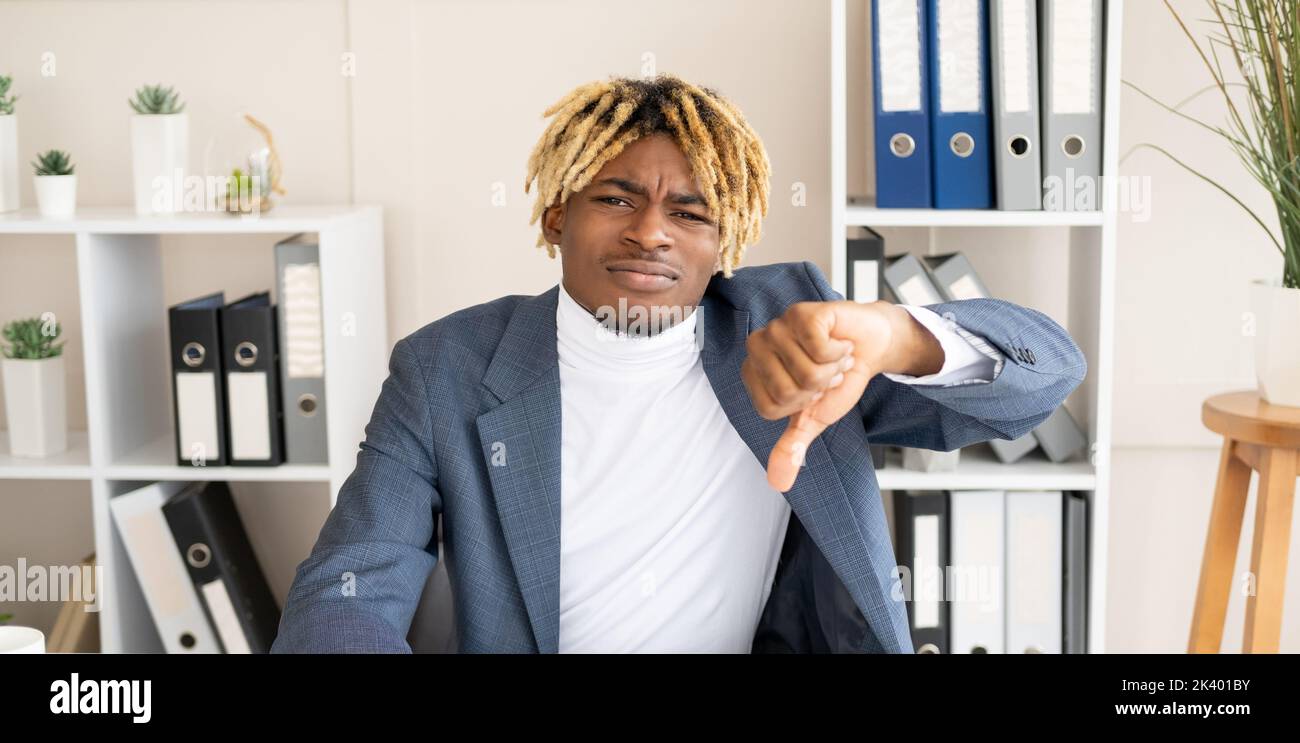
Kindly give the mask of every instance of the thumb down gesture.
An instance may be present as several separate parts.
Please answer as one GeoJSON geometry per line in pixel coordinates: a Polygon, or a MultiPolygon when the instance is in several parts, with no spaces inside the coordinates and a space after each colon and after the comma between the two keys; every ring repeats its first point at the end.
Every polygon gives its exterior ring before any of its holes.
{"type": "Polygon", "coordinates": [[[903,308],[883,301],[864,303],[843,300],[794,303],[779,317],[747,337],[747,355],[741,367],[742,380],[759,415],[768,420],[789,419],[787,427],[773,449],[767,463],[767,480],[774,489],[784,493],[793,486],[809,445],[821,433],[858,405],[871,378],[881,372],[921,375],[935,373],[943,366],[944,354],[938,340],[903,308]]]}

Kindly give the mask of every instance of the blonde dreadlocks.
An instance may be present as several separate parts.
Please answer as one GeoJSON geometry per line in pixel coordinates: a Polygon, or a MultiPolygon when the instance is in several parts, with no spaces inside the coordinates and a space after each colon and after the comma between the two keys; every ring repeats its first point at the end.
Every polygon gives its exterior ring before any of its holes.
{"type": "MultiPolygon", "coordinates": [[[[528,161],[525,194],[535,180],[538,194],[529,224],[536,223],[547,207],[562,205],[570,195],[584,189],[603,166],[639,137],[662,132],[671,135],[686,157],[701,188],[711,217],[719,224],[720,262],[724,275],[730,279],[746,248],[760,238],[762,217],[767,214],[770,166],[762,142],[736,107],[712,89],[699,87],[671,75],[660,75],[650,80],[615,78],[583,84],[549,107],[541,116],[554,118],[538,141],[528,161]]],[[[555,258],[555,247],[540,233],[536,247],[546,247],[549,256],[555,258]]]]}

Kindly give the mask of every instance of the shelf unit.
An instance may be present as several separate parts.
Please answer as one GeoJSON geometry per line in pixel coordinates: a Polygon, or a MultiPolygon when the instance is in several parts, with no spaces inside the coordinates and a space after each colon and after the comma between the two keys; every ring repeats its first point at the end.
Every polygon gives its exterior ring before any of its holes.
{"type": "Polygon", "coordinates": [[[931,251],[941,228],[1059,228],[1069,251],[1069,299],[1067,328],[1089,361],[1088,376],[1067,402],[1073,411],[1084,413],[1079,423],[1086,426],[1090,447],[1088,461],[1056,464],[1034,457],[1004,466],[982,447],[964,449],[956,472],[926,473],[888,467],[876,473],[881,489],[923,489],[1070,490],[1084,492],[1089,502],[1088,652],[1105,653],[1105,637],[1108,519],[1111,471],[1113,356],[1117,211],[1114,178],[1118,173],[1120,65],[1123,0],[1105,2],[1103,57],[1102,207],[1099,211],[1021,212],[990,210],[880,209],[848,194],[848,116],[850,95],[868,96],[867,117],[870,118],[870,75],[864,88],[848,90],[849,35],[868,33],[867,25],[849,27],[848,2],[868,7],[869,0],[832,0],[830,49],[831,279],[834,289],[844,294],[846,278],[844,243],[849,228],[858,226],[907,228],[928,231],[931,251]]]}
{"type": "MultiPolygon", "coordinates": [[[[71,220],[46,219],[29,210],[0,214],[0,235],[63,235],[75,240],[82,347],[85,369],[86,431],[70,431],[68,452],[42,460],[10,457],[6,431],[0,434],[0,480],[89,480],[91,488],[95,550],[103,575],[100,627],[102,652],[154,652],[162,649],[146,604],[109,511],[109,499],[153,481],[180,480],[271,482],[313,482],[327,484],[331,509],[341,486],[355,466],[356,452],[387,372],[388,353],[382,214],[378,207],[325,206],[313,207],[279,206],[261,215],[245,216],[204,213],[143,217],[128,208],[81,208],[71,220]],[[265,235],[266,263],[255,269],[274,277],[273,243],[299,231],[319,236],[327,412],[328,464],[267,467],[191,467],[176,465],[166,302],[163,293],[163,259],[168,235],[265,235]]],[[[4,244],[0,242],[0,267],[4,260],[4,244]]],[[[6,505],[0,497],[0,520],[6,505]]]]}

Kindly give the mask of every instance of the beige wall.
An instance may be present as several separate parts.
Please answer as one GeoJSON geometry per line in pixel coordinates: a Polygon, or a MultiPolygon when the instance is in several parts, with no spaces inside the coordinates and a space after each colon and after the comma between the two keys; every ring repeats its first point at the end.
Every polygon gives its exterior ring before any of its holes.
{"type": "Polygon", "coordinates": [[[413,2],[378,0],[352,4],[352,43],[358,59],[354,96],[356,199],[382,202],[388,210],[392,329],[397,338],[452,310],[507,294],[540,292],[559,280],[559,263],[534,246],[535,228],[528,225],[533,195],[522,190],[527,157],[545,125],[541,112],[575,85],[611,75],[640,76],[648,64],[718,89],[740,107],[764,139],[772,162],[772,201],[762,241],[748,251],[746,262],[759,263],[810,259],[829,269],[828,142],[828,5],[759,0],[716,2],[671,0],[626,11],[602,0],[413,2]],[[794,182],[808,184],[807,206],[792,206],[790,195],[794,182]]]}
{"type": "MultiPolygon", "coordinates": [[[[509,293],[537,293],[559,280],[559,266],[536,248],[522,181],[527,154],[543,126],[540,111],[577,83],[612,74],[640,75],[650,53],[656,67],[720,89],[742,108],[765,140],[773,165],[773,199],[764,239],[747,256],[748,263],[809,259],[828,269],[829,6],[812,0],[674,0],[630,7],[596,0],[468,0],[65,2],[0,2],[0,69],[18,76],[21,157],[55,146],[71,150],[78,163],[82,205],[126,204],[130,199],[126,98],[139,83],[175,83],[190,104],[194,155],[241,110],[251,111],[272,126],[286,165],[287,203],[374,202],[385,207],[390,342],[455,309],[509,293]],[[807,184],[807,206],[791,205],[793,183],[807,184]],[[44,52],[55,54],[57,76],[40,77],[44,52]],[[344,76],[342,54],[355,53],[355,78],[344,76]],[[506,204],[492,204],[499,183],[506,204]]],[[[1140,150],[1123,162],[1124,175],[1150,176],[1154,200],[1149,222],[1121,216],[1117,279],[1114,492],[1111,505],[1110,648],[1179,651],[1184,644],[1214,472],[1214,439],[1199,425],[1199,401],[1215,390],[1252,386],[1248,339],[1240,333],[1248,280],[1277,272],[1281,263],[1255,227],[1217,192],[1154,153],[1140,150]]],[[[1061,230],[937,230],[932,244],[977,252],[993,290],[1066,322],[1066,244],[1061,230]]],[[[0,237],[0,317],[54,309],[76,318],[73,246],[48,240],[0,237]]],[[[1126,2],[1123,76],[1170,100],[1181,100],[1208,82],[1158,2],[1126,2]]],[[[235,294],[269,286],[266,246],[256,239],[185,240],[166,259],[168,300],[219,288],[235,294]]],[[[1268,213],[1268,204],[1221,143],[1125,91],[1120,152],[1143,140],[1163,144],[1237,188],[1251,204],[1268,213]]],[[[873,190],[865,147],[869,109],[860,97],[850,104],[850,192],[873,190]]],[[[1300,570],[1292,570],[1283,648],[1300,651],[1300,570]]],[[[85,425],[79,356],[70,351],[71,423],[85,425]]],[[[894,245],[927,248],[928,234],[898,229],[887,235],[894,245]]],[[[1218,119],[1222,105],[1210,94],[1188,105],[1189,113],[1218,119]]],[[[851,45],[850,85],[862,84],[866,47],[851,45]]],[[[850,0],[850,23],[865,24],[865,0],[850,0]]],[[[66,545],[66,561],[81,557],[84,537],[66,545]]],[[[1201,15],[1198,0],[1176,0],[1193,18],[1201,15]]]]}
{"type": "MultiPolygon", "coordinates": [[[[1115,437],[1117,445],[1194,446],[1214,445],[1214,438],[1199,422],[1199,403],[1204,397],[1226,389],[1254,387],[1251,338],[1243,334],[1243,314],[1249,310],[1247,288],[1251,279],[1281,276],[1281,258],[1264,232],[1242,209],[1213,187],[1191,175],[1157,151],[1132,148],[1141,143],[1155,143],[1230,189],[1276,230],[1276,214],[1265,191],[1253,181],[1224,140],[1164,110],[1131,89],[1122,93],[1121,174],[1151,180],[1151,220],[1143,222],[1121,215],[1117,281],[1117,319],[1115,437]]],[[[1209,74],[1162,2],[1128,2],[1125,20],[1124,78],[1162,101],[1176,104],[1212,83],[1209,74]]],[[[1218,91],[1210,91],[1183,106],[1184,112],[1216,126],[1226,126],[1225,105],[1218,91]]],[[[1210,27],[1198,20],[1207,14],[1202,0],[1179,0],[1173,4],[1202,40],[1210,27]]]]}
{"type": "MultiPolygon", "coordinates": [[[[247,110],[270,124],[286,167],[287,201],[299,203],[345,202],[350,195],[347,84],[338,72],[338,56],[345,40],[343,4],[336,2],[42,2],[0,2],[0,70],[15,77],[21,163],[31,162],[37,152],[56,147],[70,152],[76,165],[80,206],[128,205],[132,199],[128,100],[139,85],[158,82],[177,86],[190,114],[191,167],[202,169],[204,148],[244,135],[236,116],[247,110]]],[[[68,341],[69,426],[85,429],[83,361],[81,357],[74,240],[70,237],[7,236],[0,238],[0,319],[57,312],[68,341]]],[[[215,240],[217,251],[204,251],[214,240],[172,236],[164,258],[169,303],[221,288],[231,296],[268,288],[274,277],[273,258],[261,240],[245,238],[215,240]]],[[[20,179],[23,205],[35,207],[30,170],[23,168],[20,179]]]]}
{"type": "MultiPolygon", "coordinates": [[[[1281,276],[1281,259],[1260,228],[1223,194],[1152,150],[1134,150],[1120,166],[1124,176],[1150,179],[1152,200],[1149,222],[1120,215],[1117,281],[1114,473],[1110,524],[1109,631],[1113,651],[1181,651],[1185,648],[1218,459],[1218,439],[1200,423],[1200,402],[1214,393],[1255,387],[1251,339],[1243,333],[1248,283],[1255,278],[1281,276]]],[[[1225,143],[1214,135],[1161,109],[1132,90],[1122,92],[1121,157],[1142,141],[1160,145],[1232,191],[1275,228],[1276,215],[1264,190],[1252,181],[1225,143]]],[[[1165,102],[1178,103],[1210,84],[1209,75],[1161,2],[1128,0],[1124,17],[1123,77],[1165,102]]],[[[1300,653],[1300,570],[1292,569],[1288,577],[1282,650],[1300,653]]],[[[1211,91],[1187,104],[1182,110],[1216,126],[1226,124],[1223,98],[1211,91]]],[[[1244,599],[1238,590],[1231,598],[1224,650],[1240,650],[1244,599]]],[[[1201,39],[1208,30],[1204,1],[1175,0],[1174,5],[1201,39]]],[[[1238,576],[1249,569],[1249,541],[1253,535],[1254,483],[1237,562],[1238,576]]],[[[1300,530],[1295,530],[1291,548],[1293,566],[1300,557],[1300,530]]]]}

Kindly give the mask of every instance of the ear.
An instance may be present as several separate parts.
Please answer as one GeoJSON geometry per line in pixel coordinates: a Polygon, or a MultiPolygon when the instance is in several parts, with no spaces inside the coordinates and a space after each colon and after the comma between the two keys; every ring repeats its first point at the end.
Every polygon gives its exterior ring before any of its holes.
{"type": "Polygon", "coordinates": [[[562,235],[567,202],[556,206],[547,207],[542,216],[542,227],[545,240],[554,245],[560,245],[562,241],[562,235]]]}

